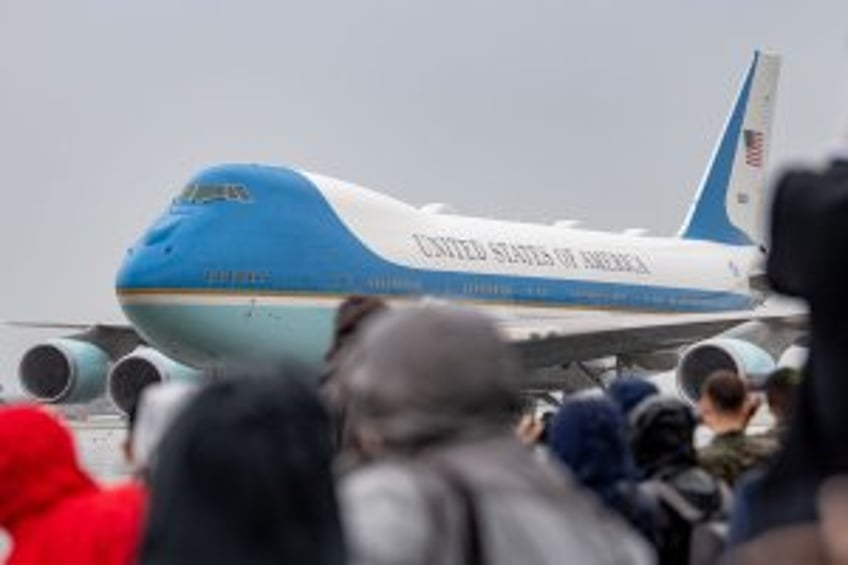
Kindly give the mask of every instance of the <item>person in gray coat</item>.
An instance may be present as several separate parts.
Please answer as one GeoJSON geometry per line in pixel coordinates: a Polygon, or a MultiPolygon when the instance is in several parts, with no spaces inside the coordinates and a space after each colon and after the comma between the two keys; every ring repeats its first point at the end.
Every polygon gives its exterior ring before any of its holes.
{"type": "Polygon", "coordinates": [[[388,312],[367,327],[340,367],[339,381],[344,388],[350,428],[362,450],[361,464],[341,477],[339,489],[343,520],[348,538],[350,562],[354,565],[552,564],[557,563],[604,564],[653,563],[656,556],[645,541],[570,478],[566,470],[540,460],[513,435],[512,427],[521,408],[519,392],[520,372],[512,349],[502,340],[491,320],[478,313],[441,305],[429,305],[388,312]]]}

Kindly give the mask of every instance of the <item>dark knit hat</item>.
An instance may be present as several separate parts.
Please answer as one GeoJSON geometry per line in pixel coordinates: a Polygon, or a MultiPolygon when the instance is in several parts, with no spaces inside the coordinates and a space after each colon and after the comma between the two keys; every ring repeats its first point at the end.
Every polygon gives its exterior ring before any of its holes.
{"type": "Polygon", "coordinates": [[[613,382],[607,389],[607,393],[618,405],[624,414],[627,414],[643,400],[650,396],[658,394],[659,390],[653,383],[636,377],[622,377],[613,382]]]}

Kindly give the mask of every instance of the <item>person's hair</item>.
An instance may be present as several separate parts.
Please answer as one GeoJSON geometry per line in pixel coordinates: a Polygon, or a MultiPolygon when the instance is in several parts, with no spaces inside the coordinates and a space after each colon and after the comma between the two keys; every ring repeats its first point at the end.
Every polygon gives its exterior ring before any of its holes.
{"type": "Polygon", "coordinates": [[[334,321],[334,331],[331,345],[324,358],[329,362],[343,350],[351,339],[355,337],[364,323],[376,314],[387,310],[387,304],[379,297],[364,295],[353,295],[348,297],[338,306],[334,321]]]}
{"type": "Polygon", "coordinates": [[[314,391],[306,384],[313,375],[289,368],[248,367],[227,369],[220,380],[203,388],[179,416],[160,447],[159,458],[151,477],[152,491],[145,538],[141,548],[141,563],[308,563],[331,565],[344,562],[343,542],[331,469],[331,448],[327,416],[314,391]]]}
{"type": "Polygon", "coordinates": [[[789,367],[783,367],[774,371],[768,378],[764,386],[767,401],[773,412],[777,411],[779,417],[787,417],[791,408],[793,397],[800,381],[800,372],[796,369],[789,367]]]}
{"type": "Polygon", "coordinates": [[[747,393],[747,386],[743,379],[739,377],[735,372],[721,370],[723,371],[717,371],[708,377],[703,386],[702,392],[713,404],[719,412],[730,414],[735,413],[741,410],[745,404],[747,393]]]}

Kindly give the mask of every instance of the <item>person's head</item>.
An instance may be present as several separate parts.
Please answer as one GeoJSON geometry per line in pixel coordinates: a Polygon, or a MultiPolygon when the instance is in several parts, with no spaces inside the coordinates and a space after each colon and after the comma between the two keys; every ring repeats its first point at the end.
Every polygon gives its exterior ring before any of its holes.
{"type": "Polygon", "coordinates": [[[650,476],[662,469],[672,466],[689,466],[696,464],[696,454],[694,444],[694,432],[697,424],[695,414],[687,403],[675,397],[663,395],[652,395],[636,406],[628,416],[631,434],[631,444],[636,464],[645,476],[650,476]]]}
{"type": "Polygon", "coordinates": [[[325,355],[326,370],[319,379],[321,397],[331,416],[334,440],[340,453],[344,454],[343,459],[351,459],[354,450],[351,444],[353,440],[349,435],[346,422],[347,401],[344,390],[337,381],[337,373],[345,355],[349,351],[359,335],[367,325],[388,309],[387,304],[379,297],[363,295],[352,295],[340,303],[335,313],[333,336],[331,344],[325,355]]]}
{"type": "Polygon", "coordinates": [[[624,417],[618,405],[607,396],[593,392],[579,393],[566,399],[552,420],[548,438],[548,445],[553,456],[569,468],[579,483],[594,493],[605,506],[621,514],[648,539],[655,539],[657,526],[655,508],[652,502],[636,488],[637,475],[627,438],[627,431],[624,417]]]}
{"type": "Polygon", "coordinates": [[[648,397],[659,393],[658,388],[652,382],[636,377],[625,376],[614,380],[606,390],[606,392],[619,406],[624,414],[626,415],[641,402],[648,397]]]}
{"type": "Polygon", "coordinates": [[[156,450],[161,440],[167,432],[176,417],[189,401],[198,388],[194,385],[176,381],[150,385],[143,390],[138,401],[132,406],[128,418],[128,436],[124,447],[125,457],[136,473],[146,477],[155,461],[156,450]]]}
{"type": "Polygon", "coordinates": [[[553,418],[548,434],[548,445],[555,456],[569,467],[581,483],[594,489],[602,491],[620,480],[633,478],[635,471],[627,439],[625,420],[619,406],[606,396],[592,393],[580,393],[564,402],[553,418]]]}
{"type": "Polygon", "coordinates": [[[343,542],[330,466],[331,452],[327,417],[315,393],[306,383],[314,376],[293,369],[229,368],[220,380],[201,389],[178,417],[160,445],[150,481],[152,493],[146,534],[142,546],[141,563],[300,563],[335,564],[344,561],[343,542]]]}
{"type": "Polygon", "coordinates": [[[341,369],[341,378],[348,400],[348,424],[359,446],[371,457],[385,451],[410,451],[453,438],[508,433],[516,415],[521,408],[517,359],[514,352],[501,337],[490,319],[477,312],[444,305],[426,305],[388,312],[369,324],[341,369]]]}
{"type": "Polygon", "coordinates": [[[364,295],[352,295],[344,300],[337,308],[334,321],[334,329],[332,342],[325,356],[325,361],[333,361],[350,343],[354,339],[366,322],[373,319],[375,315],[387,310],[387,304],[379,297],[364,295]]]}
{"type": "Polygon", "coordinates": [[[0,527],[8,528],[32,513],[41,512],[58,500],[94,488],[94,483],[82,469],[78,461],[72,437],[68,429],[53,416],[40,407],[25,405],[0,407],[0,527]]]}
{"type": "Polygon", "coordinates": [[[789,418],[797,387],[800,381],[800,371],[790,367],[783,367],[774,371],[767,379],[764,386],[767,404],[774,417],[778,423],[783,424],[787,422],[789,418]]]}
{"type": "Polygon", "coordinates": [[[735,373],[730,371],[719,370],[710,375],[703,384],[698,402],[698,409],[704,424],[716,432],[720,432],[744,429],[750,416],[751,405],[749,401],[747,386],[744,380],[735,373]]]}

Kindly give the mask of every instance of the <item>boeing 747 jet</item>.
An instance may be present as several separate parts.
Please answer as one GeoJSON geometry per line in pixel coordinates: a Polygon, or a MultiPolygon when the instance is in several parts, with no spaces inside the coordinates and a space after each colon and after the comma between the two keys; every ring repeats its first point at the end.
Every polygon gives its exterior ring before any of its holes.
{"type": "Polygon", "coordinates": [[[230,164],[199,171],[129,251],[117,275],[116,294],[131,326],[96,326],[33,347],[19,365],[22,386],[31,396],[46,402],[82,402],[107,392],[120,408],[130,407],[143,385],[160,380],[200,378],[200,372],[240,358],[319,364],[329,342],[336,305],[350,294],[378,295],[397,305],[425,299],[445,300],[490,311],[516,346],[529,369],[565,365],[613,356],[625,364],[654,368],[678,367],[679,384],[691,397],[708,371],[724,366],[753,377],[768,370],[788,339],[782,327],[797,317],[761,305],[767,295],[760,284],[765,248],[763,233],[764,183],[779,66],[776,54],[756,53],[687,217],[676,237],[656,237],[484,219],[411,206],[386,194],[321,175],[285,167],[230,164]]]}

